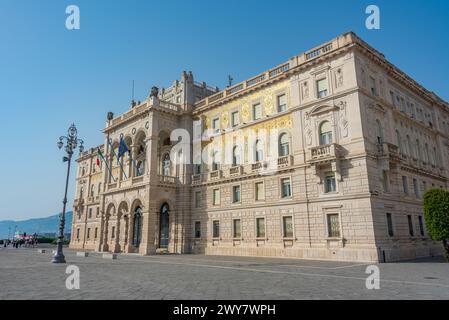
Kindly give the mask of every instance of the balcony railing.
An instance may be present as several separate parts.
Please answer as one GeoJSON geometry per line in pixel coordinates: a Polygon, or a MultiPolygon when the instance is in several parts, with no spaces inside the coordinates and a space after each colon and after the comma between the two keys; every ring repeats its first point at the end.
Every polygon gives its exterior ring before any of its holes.
{"type": "Polygon", "coordinates": [[[377,145],[378,151],[379,156],[387,157],[392,161],[398,162],[401,160],[402,156],[399,151],[398,145],[397,147],[396,145],[386,142],[385,143],[377,145]]]}
{"type": "Polygon", "coordinates": [[[258,161],[260,162],[253,163],[251,166],[252,171],[256,171],[261,169],[267,166],[268,165],[264,162],[262,161],[258,161]]]}
{"type": "Polygon", "coordinates": [[[159,175],[159,181],[160,183],[169,184],[175,184],[176,182],[176,177],[173,176],[159,175]]]}
{"type": "Polygon", "coordinates": [[[74,206],[77,207],[83,204],[84,203],[84,199],[80,198],[81,199],[75,199],[74,202],[74,206]]]}
{"type": "Polygon", "coordinates": [[[198,184],[202,182],[202,174],[194,174],[196,175],[192,175],[192,183],[194,184],[198,184]]]}
{"type": "Polygon", "coordinates": [[[229,175],[232,176],[237,176],[242,174],[243,172],[243,167],[240,165],[236,166],[234,166],[229,169],[229,175]]]}
{"type": "Polygon", "coordinates": [[[283,156],[279,158],[278,159],[278,167],[288,167],[292,165],[293,163],[293,157],[290,155],[286,155],[288,156],[283,156]]]}
{"type": "Polygon", "coordinates": [[[216,171],[211,171],[209,174],[211,180],[218,179],[222,178],[222,171],[220,170],[214,170],[216,171]]]}
{"type": "Polygon", "coordinates": [[[338,157],[339,156],[338,151],[338,145],[334,143],[330,144],[324,145],[321,146],[313,147],[310,150],[310,162],[315,162],[326,161],[334,159],[338,157]]]}

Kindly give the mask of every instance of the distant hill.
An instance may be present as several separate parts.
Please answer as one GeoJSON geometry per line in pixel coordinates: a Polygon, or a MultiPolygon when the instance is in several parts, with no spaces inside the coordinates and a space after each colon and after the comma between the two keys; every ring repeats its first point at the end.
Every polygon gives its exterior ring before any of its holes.
{"type": "MultiPolygon", "coordinates": [[[[38,218],[20,221],[12,221],[10,220],[0,221],[0,239],[6,239],[8,236],[8,228],[10,227],[10,235],[11,239],[16,226],[18,227],[15,229],[21,233],[25,232],[28,234],[32,234],[36,233],[40,234],[51,233],[57,233],[59,228],[59,214],[51,216],[44,218],[38,218]]],[[[64,234],[71,233],[72,212],[68,212],[66,215],[66,221],[64,230],[64,234]]]]}

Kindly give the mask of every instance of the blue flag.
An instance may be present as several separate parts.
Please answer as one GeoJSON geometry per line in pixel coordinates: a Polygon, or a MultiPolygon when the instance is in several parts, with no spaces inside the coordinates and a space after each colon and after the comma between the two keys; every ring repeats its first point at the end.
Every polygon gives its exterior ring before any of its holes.
{"type": "Polygon", "coordinates": [[[123,138],[124,137],[121,137],[118,152],[118,157],[117,159],[119,163],[121,156],[122,158],[124,154],[130,151],[127,146],[123,138]]]}

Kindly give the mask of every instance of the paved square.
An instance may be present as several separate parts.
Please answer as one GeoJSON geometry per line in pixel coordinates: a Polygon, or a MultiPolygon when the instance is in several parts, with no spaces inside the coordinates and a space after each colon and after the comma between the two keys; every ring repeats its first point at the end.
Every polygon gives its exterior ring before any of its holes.
{"type": "Polygon", "coordinates": [[[0,299],[93,299],[230,299],[234,300],[257,299],[449,299],[449,265],[438,259],[386,264],[380,264],[380,290],[368,290],[365,285],[368,274],[365,273],[367,265],[356,263],[244,257],[189,255],[161,255],[153,256],[119,255],[117,260],[103,259],[101,253],[90,253],[88,257],[77,256],[75,251],[65,249],[67,265],[51,264],[51,249],[47,249],[45,253],[38,253],[37,249],[13,248],[2,249],[0,251],[0,299]],[[65,284],[67,276],[65,272],[68,265],[77,265],[80,271],[80,290],[67,290],[65,284]]]}

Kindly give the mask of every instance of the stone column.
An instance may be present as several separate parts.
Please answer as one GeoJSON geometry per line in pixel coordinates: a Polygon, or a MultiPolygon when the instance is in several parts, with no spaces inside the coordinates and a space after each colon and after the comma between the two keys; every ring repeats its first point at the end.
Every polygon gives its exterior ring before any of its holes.
{"type": "Polygon", "coordinates": [[[142,220],[142,233],[141,242],[139,248],[139,253],[145,255],[151,254],[155,254],[156,250],[154,243],[154,220],[152,216],[155,216],[151,212],[147,211],[143,212],[142,210],[141,216],[142,220]]]}
{"type": "Polygon", "coordinates": [[[131,155],[132,159],[130,159],[130,166],[129,173],[130,177],[135,177],[137,174],[136,168],[137,164],[137,159],[138,149],[138,145],[136,145],[134,144],[130,146],[131,151],[131,155]]]}
{"type": "Polygon", "coordinates": [[[124,220],[123,234],[122,241],[122,245],[121,245],[123,253],[124,252],[129,252],[128,247],[129,242],[128,241],[128,236],[129,230],[128,232],[129,220],[129,214],[126,214],[123,216],[124,220]]]}
{"type": "Polygon", "coordinates": [[[103,242],[102,251],[109,251],[108,238],[109,221],[109,217],[106,213],[104,224],[103,233],[103,242]]]}
{"type": "Polygon", "coordinates": [[[118,253],[121,251],[120,240],[120,236],[121,218],[121,213],[119,212],[118,211],[117,216],[116,230],[115,239],[114,250],[112,250],[116,253],[118,253]]]}

